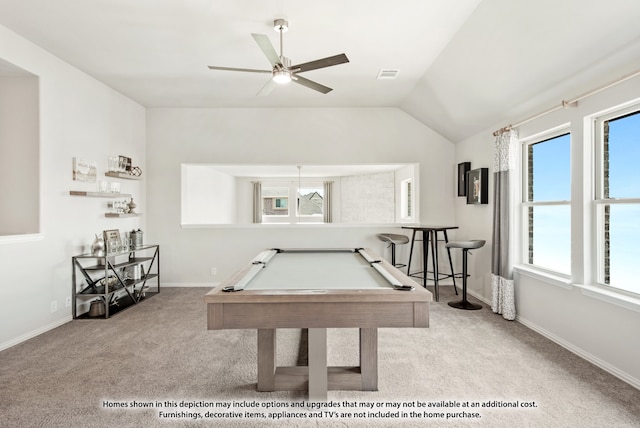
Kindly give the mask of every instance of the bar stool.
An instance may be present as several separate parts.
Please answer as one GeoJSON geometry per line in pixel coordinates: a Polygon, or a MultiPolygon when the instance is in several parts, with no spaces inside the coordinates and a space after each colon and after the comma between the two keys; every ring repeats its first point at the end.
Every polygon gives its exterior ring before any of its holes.
{"type": "Polygon", "coordinates": [[[482,306],[477,304],[472,303],[467,300],[467,255],[470,250],[480,248],[485,245],[486,240],[469,240],[471,241],[451,242],[446,244],[446,248],[458,248],[462,249],[463,260],[462,261],[462,268],[463,270],[462,275],[463,279],[462,300],[455,302],[448,302],[448,305],[455,308],[467,310],[477,310],[482,308],[482,306]]]}
{"type": "Polygon", "coordinates": [[[396,245],[403,245],[408,243],[409,239],[406,235],[398,234],[384,233],[376,235],[380,240],[387,243],[391,247],[392,263],[393,266],[398,268],[407,266],[405,264],[396,264],[396,245]]]}

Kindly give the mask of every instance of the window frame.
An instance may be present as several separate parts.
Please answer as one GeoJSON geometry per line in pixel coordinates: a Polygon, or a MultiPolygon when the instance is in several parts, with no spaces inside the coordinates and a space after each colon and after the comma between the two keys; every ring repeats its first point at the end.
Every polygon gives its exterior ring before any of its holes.
{"type": "MultiPolygon", "coordinates": [[[[520,264],[531,270],[540,272],[545,275],[549,275],[557,277],[568,282],[572,275],[572,255],[569,253],[569,261],[568,272],[563,272],[547,267],[535,264],[531,262],[534,247],[530,242],[530,235],[531,233],[529,213],[531,209],[537,206],[568,206],[570,211],[570,221],[572,208],[571,192],[568,200],[555,200],[533,201],[529,200],[529,177],[530,171],[529,164],[529,148],[535,144],[542,143],[565,135],[569,135],[570,153],[570,163],[569,167],[571,171],[571,154],[573,141],[570,122],[562,125],[543,131],[519,140],[520,160],[520,173],[519,196],[518,200],[520,209],[520,233],[519,258],[520,264]]],[[[569,185],[571,189],[571,172],[569,175],[569,185]]],[[[570,222],[570,243],[571,241],[571,221],[570,222]]]]}
{"type": "Polygon", "coordinates": [[[640,294],[623,289],[606,282],[605,266],[606,262],[605,223],[604,214],[606,206],[619,205],[640,205],[640,197],[630,198],[626,197],[605,197],[605,172],[604,123],[636,114],[640,114],[640,102],[635,102],[614,107],[596,115],[592,116],[592,143],[591,148],[593,155],[593,173],[591,177],[593,188],[591,199],[591,211],[592,217],[591,228],[593,239],[595,243],[590,255],[591,259],[592,278],[593,286],[606,290],[637,298],[640,294]]]}

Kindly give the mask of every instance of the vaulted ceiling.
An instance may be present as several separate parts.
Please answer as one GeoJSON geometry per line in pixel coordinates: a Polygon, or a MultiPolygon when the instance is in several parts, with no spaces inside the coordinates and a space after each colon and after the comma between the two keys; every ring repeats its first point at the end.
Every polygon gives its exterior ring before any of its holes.
{"type": "Polygon", "coordinates": [[[640,67],[640,0],[409,0],[326,0],[315,2],[296,0],[0,0],[0,24],[10,29],[146,107],[398,107],[455,143],[491,126],[515,120],[535,106],[556,103],[591,85],[604,83],[640,67]],[[283,35],[283,54],[295,64],[345,53],[350,62],[303,73],[305,77],[334,89],[325,95],[298,84],[277,86],[268,96],[255,96],[271,75],[265,74],[210,70],[207,65],[268,70],[272,67],[250,33],[266,34],[280,54],[279,36],[272,26],[276,18],[288,19],[290,30],[283,35]],[[376,79],[382,69],[398,70],[396,79],[376,79]]]}

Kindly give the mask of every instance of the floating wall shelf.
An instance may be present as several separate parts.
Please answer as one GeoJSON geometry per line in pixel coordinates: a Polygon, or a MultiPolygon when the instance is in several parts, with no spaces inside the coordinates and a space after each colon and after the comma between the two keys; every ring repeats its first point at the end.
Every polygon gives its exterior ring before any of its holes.
{"type": "Polygon", "coordinates": [[[104,198],[130,198],[131,194],[120,193],[104,192],[98,192],[76,191],[71,190],[70,193],[71,196],[97,197],[104,198]]]}
{"type": "Polygon", "coordinates": [[[105,172],[105,176],[116,178],[126,179],[133,180],[140,180],[143,178],[140,176],[136,176],[126,173],[110,171],[109,172],[105,172]]]}
{"type": "Polygon", "coordinates": [[[114,218],[134,217],[137,217],[143,215],[140,213],[105,213],[105,217],[114,218]]]}

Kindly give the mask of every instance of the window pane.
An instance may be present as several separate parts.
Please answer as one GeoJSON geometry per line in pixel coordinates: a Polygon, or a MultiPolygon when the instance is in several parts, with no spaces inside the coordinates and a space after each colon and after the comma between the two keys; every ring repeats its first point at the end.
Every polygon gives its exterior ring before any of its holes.
{"type": "Polygon", "coordinates": [[[640,198],[640,176],[636,171],[638,159],[640,158],[640,111],[632,114],[605,122],[605,145],[604,174],[605,188],[604,198],[640,198]]]}
{"type": "Polygon", "coordinates": [[[553,206],[537,206],[529,207],[529,263],[538,266],[558,272],[570,274],[570,205],[555,205],[553,206]]]}
{"type": "Polygon", "coordinates": [[[309,215],[322,215],[324,207],[323,188],[319,187],[318,188],[312,187],[314,188],[300,188],[298,195],[298,214],[302,216],[309,215]]]}
{"type": "Polygon", "coordinates": [[[570,134],[565,134],[529,146],[528,189],[528,201],[557,201],[570,200],[570,134]]]}
{"type": "MultiPolygon", "coordinates": [[[[605,259],[604,273],[606,283],[617,288],[640,294],[640,283],[637,278],[637,274],[632,275],[632,269],[638,262],[638,252],[637,247],[640,240],[640,227],[638,226],[640,218],[640,205],[609,205],[608,227],[609,231],[609,238],[607,242],[605,234],[605,246],[609,247],[609,257],[605,259]]],[[[604,221],[607,222],[607,216],[604,221]]]]}

